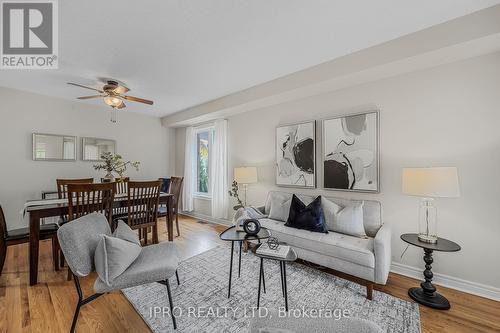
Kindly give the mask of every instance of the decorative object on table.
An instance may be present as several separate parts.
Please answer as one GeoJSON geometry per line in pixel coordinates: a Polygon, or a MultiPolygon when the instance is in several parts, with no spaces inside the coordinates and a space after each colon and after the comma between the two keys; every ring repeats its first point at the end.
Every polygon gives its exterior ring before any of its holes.
{"type": "Polygon", "coordinates": [[[139,171],[140,162],[136,161],[134,162],[128,161],[124,161],[121,155],[118,154],[114,154],[110,152],[105,152],[101,154],[102,163],[93,165],[95,170],[104,170],[108,172],[104,178],[110,181],[114,180],[113,171],[120,176],[117,178],[123,179],[128,166],[132,166],[137,171],[139,171]]]}
{"type": "Polygon", "coordinates": [[[323,143],[322,148],[324,189],[369,192],[379,192],[379,116],[378,111],[367,112],[343,116],[323,121],[323,143]]]}
{"type": "Polygon", "coordinates": [[[288,219],[284,226],[300,229],[328,234],[328,230],[325,221],[323,210],[321,206],[321,196],[319,196],[306,206],[294,193],[291,202],[290,211],[288,219]]]}
{"type": "MultiPolygon", "coordinates": [[[[219,236],[221,240],[226,241],[231,241],[230,267],[229,276],[228,295],[228,299],[231,295],[232,273],[233,261],[234,247],[234,243],[237,242],[239,243],[239,256],[238,273],[238,277],[242,276],[241,275],[241,261],[242,245],[243,241],[256,240],[260,243],[261,240],[270,237],[270,232],[265,228],[261,228],[257,235],[249,235],[245,233],[239,232],[236,230],[236,226],[232,226],[223,231],[219,236]]],[[[264,283],[264,291],[265,289],[265,281],[264,283]]]]}
{"type": "Polygon", "coordinates": [[[256,219],[248,219],[243,222],[243,228],[245,232],[249,235],[253,236],[257,235],[261,228],[261,226],[258,220],[256,219]]]}
{"type": "Polygon", "coordinates": [[[315,121],[280,126],[276,128],[276,185],[281,186],[312,188],[316,188],[315,141],[315,121]]]}
{"type": "Polygon", "coordinates": [[[234,169],[234,181],[238,184],[243,184],[244,194],[243,206],[246,207],[247,205],[247,193],[248,185],[253,183],[257,183],[258,179],[257,174],[257,168],[255,167],[239,167],[234,169]]]}
{"type": "Polygon", "coordinates": [[[260,244],[256,251],[257,254],[270,257],[282,258],[286,258],[289,252],[291,247],[282,243],[283,244],[268,241],[265,243],[260,244]]]}
{"type": "Polygon", "coordinates": [[[439,197],[444,198],[458,197],[460,195],[457,168],[453,167],[433,167],[431,168],[404,168],[402,174],[402,192],[407,195],[423,197],[421,206],[419,209],[419,233],[418,237],[420,241],[430,243],[436,243],[438,238],[437,233],[437,218],[436,209],[433,205],[433,198],[439,197]]]}
{"type": "Polygon", "coordinates": [[[277,238],[275,237],[269,237],[267,241],[267,243],[270,249],[276,250],[279,246],[279,242],[277,238]]]}
{"type": "Polygon", "coordinates": [[[244,205],[242,201],[239,197],[239,189],[238,182],[235,180],[233,180],[231,190],[227,192],[230,194],[228,195],[235,198],[237,202],[237,205],[233,206],[233,210],[237,211],[239,209],[244,207],[244,205]]]}
{"type": "Polygon", "coordinates": [[[233,225],[235,225],[236,231],[239,232],[245,232],[243,228],[243,223],[244,225],[245,220],[252,219],[259,219],[267,217],[267,215],[262,214],[257,208],[253,207],[247,207],[245,208],[241,208],[237,210],[233,218],[233,225]]]}
{"type": "Polygon", "coordinates": [[[94,161],[92,162],[102,161],[101,157],[104,152],[109,152],[115,155],[116,149],[116,140],[98,138],[86,137],[82,137],[81,141],[82,145],[82,160],[85,161],[94,161]]]}
{"type": "Polygon", "coordinates": [[[443,296],[436,292],[436,287],[432,284],[433,274],[432,270],[433,256],[432,258],[433,251],[450,252],[456,252],[461,250],[461,247],[456,243],[446,239],[438,238],[436,243],[431,243],[424,241],[420,241],[419,235],[412,233],[401,235],[401,239],[407,243],[424,249],[424,263],[425,261],[424,281],[420,284],[420,288],[416,287],[410,288],[408,291],[409,296],[418,303],[437,309],[446,310],[450,308],[450,302],[443,296]]]}

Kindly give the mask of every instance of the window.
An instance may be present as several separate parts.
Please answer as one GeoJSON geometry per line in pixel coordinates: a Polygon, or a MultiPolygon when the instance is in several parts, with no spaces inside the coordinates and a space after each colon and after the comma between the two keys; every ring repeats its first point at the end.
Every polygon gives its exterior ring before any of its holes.
{"type": "Polygon", "coordinates": [[[209,196],[211,192],[210,181],[209,177],[210,171],[210,162],[209,153],[212,140],[212,133],[213,129],[209,128],[205,128],[197,131],[196,134],[197,155],[196,164],[197,175],[196,190],[197,194],[203,196],[209,196]]]}

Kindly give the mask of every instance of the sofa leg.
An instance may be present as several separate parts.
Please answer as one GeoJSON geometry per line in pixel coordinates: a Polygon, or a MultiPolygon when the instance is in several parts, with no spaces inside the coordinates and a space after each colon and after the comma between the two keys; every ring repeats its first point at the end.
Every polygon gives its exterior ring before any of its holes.
{"type": "Polygon", "coordinates": [[[374,287],[373,283],[370,283],[366,285],[367,293],[367,299],[372,300],[373,298],[373,287],[374,287]]]}

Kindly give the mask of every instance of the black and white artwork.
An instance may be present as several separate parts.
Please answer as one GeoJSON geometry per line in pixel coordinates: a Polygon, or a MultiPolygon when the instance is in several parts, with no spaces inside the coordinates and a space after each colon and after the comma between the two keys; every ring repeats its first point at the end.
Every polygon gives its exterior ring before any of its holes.
{"type": "Polygon", "coordinates": [[[323,180],[325,189],[372,192],[379,192],[378,149],[378,111],[373,112],[351,115],[323,121],[323,180]]]}
{"type": "Polygon", "coordinates": [[[316,175],[315,172],[315,121],[310,122],[281,126],[276,129],[276,184],[280,186],[293,186],[300,187],[315,188],[316,175]]]}

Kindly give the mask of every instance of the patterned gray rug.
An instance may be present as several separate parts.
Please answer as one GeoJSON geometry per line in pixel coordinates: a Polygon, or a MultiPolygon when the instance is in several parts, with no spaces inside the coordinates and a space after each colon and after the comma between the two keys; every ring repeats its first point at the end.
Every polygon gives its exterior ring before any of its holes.
{"type": "MultiPolygon", "coordinates": [[[[237,263],[238,258],[236,248],[234,259],[232,293],[231,298],[227,299],[230,247],[220,246],[181,262],[179,269],[181,285],[177,286],[174,276],[170,281],[177,320],[178,332],[245,332],[252,317],[260,315],[252,308],[256,306],[259,269],[259,259],[250,252],[242,254],[241,278],[238,278],[237,263]]],[[[374,290],[373,301],[366,300],[366,287],[298,263],[287,264],[288,295],[289,307],[293,316],[298,316],[313,309],[322,310],[322,315],[337,320],[346,309],[348,315],[374,321],[386,332],[420,332],[420,319],[418,305],[374,290]]],[[[168,311],[168,300],[165,286],[155,283],[123,290],[124,294],[149,326],[153,332],[165,332],[174,330],[168,311]]],[[[284,311],[284,300],[282,296],[279,263],[264,260],[267,293],[261,295],[261,315],[267,315],[266,311],[284,311]]]]}

